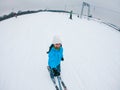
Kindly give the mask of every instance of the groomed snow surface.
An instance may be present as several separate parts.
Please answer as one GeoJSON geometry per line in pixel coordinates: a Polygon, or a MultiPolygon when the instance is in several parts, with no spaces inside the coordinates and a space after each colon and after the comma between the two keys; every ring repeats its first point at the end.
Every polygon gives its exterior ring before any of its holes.
{"type": "Polygon", "coordinates": [[[62,40],[64,51],[64,56],[65,60],[61,64],[61,68],[62,70],[61,75],[68,89],[69,90],[120,90],[120,32],[117,31],[101,23],[96,22],[91,20],[89,21],[85,19],[81,19],[74,15],[72,20],[69,19],[69,14],[61,13],[44,12],[40,13],[33,14],[20,16],[16,18],[15,17],[4,21],[0,22],[0,90],[55,90],[54,86],[49,76],[49,74],[46,68],[48,59],[46,52],[48,49],[52,41],[52,39],[55,35],[59,35],[62,40]]]}

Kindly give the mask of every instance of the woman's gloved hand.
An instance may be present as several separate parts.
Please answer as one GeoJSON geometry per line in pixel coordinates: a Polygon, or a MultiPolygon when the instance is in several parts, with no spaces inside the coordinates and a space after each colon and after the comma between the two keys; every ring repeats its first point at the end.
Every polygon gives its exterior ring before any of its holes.
{"type": "Polygon", "coordinates": [[[54,75],[55,76],[59,76],[60,75],[60,71],[59,73],[58,70],[55,68],[53,68],[52,71],[54,75]]]}
{"type": "Polygon", "coordinates": [[[61,60],[64,61],[64,58],[62,56],[61,60]]]}

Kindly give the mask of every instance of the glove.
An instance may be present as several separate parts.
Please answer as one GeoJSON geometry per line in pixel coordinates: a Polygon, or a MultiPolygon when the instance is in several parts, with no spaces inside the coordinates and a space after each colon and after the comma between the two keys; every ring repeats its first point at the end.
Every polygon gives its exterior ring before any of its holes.
{"type": "Polygon", "coordinates": [[[64,58],[62,56],[61,60],[64,61],[64,58]]]}
{"type": "Polygon", "coordinates": [[[59,73],[58,70],[55,68],[52,69],[54,76],[59,76],[60,75],[60,71],[59,73]]]}

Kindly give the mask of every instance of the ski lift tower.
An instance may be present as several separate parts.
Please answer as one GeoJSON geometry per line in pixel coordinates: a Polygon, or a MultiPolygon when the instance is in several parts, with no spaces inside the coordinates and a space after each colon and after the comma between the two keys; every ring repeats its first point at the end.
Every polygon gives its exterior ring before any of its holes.
{"type": "Polygon", "coordinates": [[[82,18],[84,10],[84,7],[87,7],[88,8],[87,13],[87,17],[89,20],[90,14],[90,4],[89,4],[85,2],[83,2],[82,5],[81,13],[80,17],[82,18]]]}

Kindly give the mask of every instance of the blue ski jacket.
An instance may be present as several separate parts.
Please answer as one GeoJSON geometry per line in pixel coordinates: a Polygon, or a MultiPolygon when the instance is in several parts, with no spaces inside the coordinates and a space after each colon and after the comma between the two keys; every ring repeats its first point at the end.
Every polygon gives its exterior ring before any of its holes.
{"type": "Polygon", "coordinates": [[[63,57],[63,48],[61,46],[60,49],[55,49],[53,46],[48,54],[48,64],[51,68],[55,68],[60,64],[61,60],[63,57]]]}

